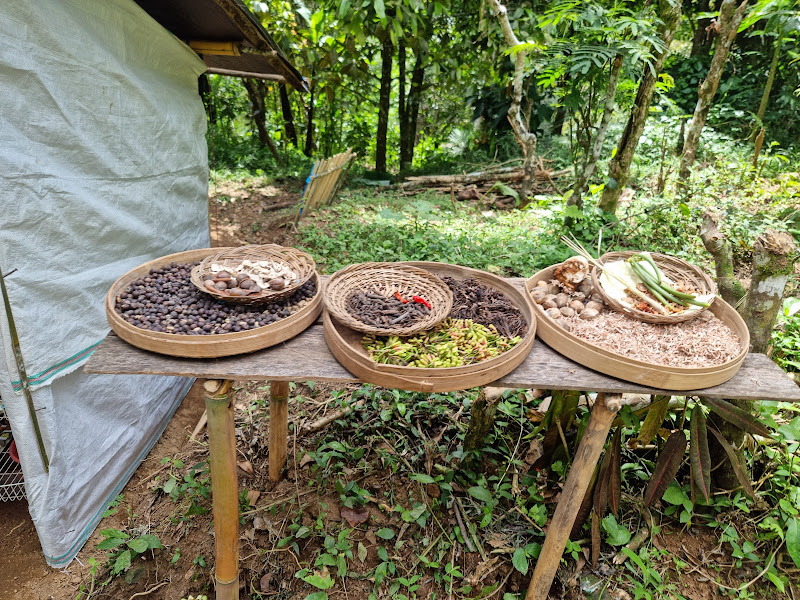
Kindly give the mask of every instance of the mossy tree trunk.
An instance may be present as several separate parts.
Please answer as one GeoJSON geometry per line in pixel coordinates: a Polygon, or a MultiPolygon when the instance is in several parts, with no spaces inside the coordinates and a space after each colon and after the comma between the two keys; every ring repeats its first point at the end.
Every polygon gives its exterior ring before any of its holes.
{"type": "Polygon", "coordinates": [[[718,26],[719,33],[716,39],[714,54],[707,74],[698,91],[698,99],[691,123],[688,128],[684,145],[679,172],[679,182],[685,182],[689,175],[691,167],[694,163],[701,133],[704,127],[708,114],[721,79],[730,49],[734,42],[748,4],[748,0],[743,0],[737,8],[735,0],[723,0],[719,13],[718,26]]]}
{"type": "MultiPolygon", "coordinates": [[[[786,284],[792,272],[797,253],[793,238],[788,233],[769,230],[757,238],[754,247],[751,282],[740,311],[748,327],[751,338],[751,352],[769,353],[771,334],[781,305],[786,284]]],[[[729,243],[717,227],[716,217],[707,213],[700,236],[706,247],[715,259],[719,290],[724,300],[734,304],[743,297],[744,288],[734,275],[734,266],[729,243]]],[[[738,486],[738,480],[724,450],[714,437],[709,436],[709,446],[713,465],[722,465],[712,472],[714,486],[724,489],[732,489],[738,486]]],[[[709,422],[719,430],[737,452],[740,462],[744,465],[743,447],[744,431],[712,415],[709,422]]],[[[731,402],[750,413],[754,413],[755,407],[753,401],[732,399],[731,402]]]]}
{"type": "Polygon", "coordinates": [[[599,205],[604,212],[615,213],[618,205],[621,193],[627,183],[634,154],[643,131],[648,114],[658,75],[669,52],[669,48],[679,24],[681,15],[681,3],[668,0],[659,0],[659,17],[662,22],[658,29],[658,34],[664,45],[665,50],[654,57],[653,69],[645,68],[629,118],[618,144],[615,156],[610,160],[608,178],[599,205]]]}
{"type": "MultiPolygon", "coordinates": [[[[520,195],[521,207],[527,206],[534,176],[537,140],[535,133],[529,131],[522,114],[522,102],[523,82],[525,74],[525,62],[528,51],[520,51],[515,53],[515,71],[513,83],[513,91],[511,103],[508,113],[508,118],[513,130],[516,140],[521,147],[524,155],[523,172],[524,176],[521,184],[520,195]]],[[[515,47],[521,44],[511,26],[505,6],[497,0],[488,0],[496,18],[499,22],[506,42],[509,47],[515,47]]]]}

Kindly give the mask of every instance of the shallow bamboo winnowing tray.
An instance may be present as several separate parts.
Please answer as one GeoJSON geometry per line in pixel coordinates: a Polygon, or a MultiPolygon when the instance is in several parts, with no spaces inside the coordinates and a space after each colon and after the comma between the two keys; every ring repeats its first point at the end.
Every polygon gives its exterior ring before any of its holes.
{"type": "Polygon", "coordinates": [[[207,335],[190,335],[161,333],[135,327],[120,317],[114,309],[116,296],[134,280],[148,273],[152,269],[174,262],[191,263],[217,253],[226,248],[207,248],[182,252],[162,257],[143,264],[120,277],[112,286],[106,296],[105,305],[108,322],[112,329],[119,337],[138,348],[172,356],[195,358],[214,358],[251,352],[269,347],[290,339],[303,331],[317,319],[322,309],[322,284],[317,274],[311,275],[317,279],[317,291],[312,300],[297,312],[274,323],[251,330],[231,333],[207,335]]]}
{"type": "MultiPolygon", "coordinates": [[[[538,319],[538,335],[549,346],[566,357],[586,367],[623,380],[666,390],[696,390],[721,384],[735,375],[749,351],[750,337],[746,324],[736,310],[718,297],[709,309],[739,337],[741,353],[731,360],[720,365],[704,367],[672,367],[644,362],[622,356],[588,342],[564,330],[554,320],[547,316],[540,305],[532,303],[538,319]]],[[[553,272],[557,264],[535,274],[525,282],[525,290],[529,294],[540,280],[549,281],[553,279],[553,272]]]]}
{"type": "Polygon", "coordinates": [[[325,310],[323,322],[325,339],[331,352],[346,369],[366,382],[386,387],[423,392],[444,392],[462,390],[489,384],[514,370],[528,355],[534,342],[537,324],[531,303],[523,292],[500,277],[478,270],[443,263],[429,262],[400,263],[425,269],[438,276],[449,276],[459,280],[473,278],[502,292],[522,314],[528,323],[528,332],[514,348],[495,357],[476,364],[458,367],[436,368],[425,368],[380,364],[370,359],[361,342],[364,335],[339,323],[325,310]]]}

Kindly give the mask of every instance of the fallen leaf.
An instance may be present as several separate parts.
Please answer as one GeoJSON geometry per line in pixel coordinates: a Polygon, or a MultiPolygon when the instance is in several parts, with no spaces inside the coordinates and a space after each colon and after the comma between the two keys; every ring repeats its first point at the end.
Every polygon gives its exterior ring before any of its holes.
{"type": "Polygon", "coordinates": [[[262,576],[259,582],[259,588],[262,593],[270,593],[270,586],[273,577],[273,573],[269,572],[262,576]]]}
{"type": "Polygon", "coordinates": [[[347,520],[351,527],[354,527],[359,524],[366,522],[369,517],[369,511],[365,508],[352,509],[347,507],[340,507],[340,516],[347,520]]]}
{"type": "Polygon", "coordinates": [[[238,467],[242,469],[245,473],[251,476],[255,475],[254,474],[254,471],[252,466],[250,462],[248,461],[241,461],[237,462],[238,467]]]}
{"type": "Polygon", "coordinates": [[[300,461],[299,463],[299,467],[301,468],[314,461],[314,459],[309,455],[311,454],[306,453],[300,461]]]}
{"type": "Polygon", "coordinates": [[[528,466],[532,465],[542,456],[543,452],[543,446],[540,438],[535,438],[531,443],[525,456],[524,461],[528,466]]]}
{"type": "Polygon", "coordinates": [[[365,534],[365,538],[373,545],[377,545],[377,538],[374,531],[370,530],[365,534]]]}
{"type": "Polygon", "coordinates": [[[367,555],[367,549],[362,542],[359,542],[358,545],[357,550],[357,554],[359,559],[363,564],[366,559],[367,555]]]}
{"type": "Polygon", "coordinates": [[[253,521],[253,525],[256,530],[263,530],[267,529],[267,522],[260,516],[256,516],[253,521]]]}
{"type": "Polygon", "coordinates": [[[251,506],[255,506],[256,503],[262,492],[255,490],[249,490],[247,493],[248,504],[251,506]]]}
{"type": "Polygon", "coordinates": [[[427,484],[425,489],[427,494],[431,497],[437,499],[441,498],[441,491],[437,484],[427,484]]]}

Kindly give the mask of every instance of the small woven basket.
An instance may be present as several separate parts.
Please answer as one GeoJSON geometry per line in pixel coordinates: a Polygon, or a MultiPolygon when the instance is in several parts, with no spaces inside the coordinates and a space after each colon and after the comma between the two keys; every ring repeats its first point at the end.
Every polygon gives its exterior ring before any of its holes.
{"type": "Polygon", "coordinates": [[[358,263],[344,268],[333,274],[327,282],[323,295],[323,299],[326,309],[339,323],[357,331],[379,335],[389,335],[408,336],[418,332],[430,329],[448,317],[453,305],[453,294],[447,285],[439,278],[426,270],[415,267],[390,263],[358,263]],[[430,312],[412,324],[379,327],[367,324],[359,320],[348,312],[346,307],[348,296],[357,291],[373,292],[388,298],[399,292],[401,296],[409,298],[415,295],[424,298],[431,306],[430,312]]]}
{"type": "MultiPolygon", "coordinates": [[[[715,282],[701,269],[683,260],[663,254],[651,253],[652,258],[662,272],[670,279],[677,284],[694,288],[698,295],[716,294],[717,290],[715,282]]],[[[592,282],[596,291],[603,297],[605,303],[615,310],[636,319],[650,323],[663,324],[671,324],[691,320],[707,309],[687,310],[680,313],[668,315],[654,314],[639,310],[624,304],[607,294],[600,284],[600,269],[593,267],[591,271],[592,282]]],[[[598,259],[601,264],[625,259],[640,253],[632,251],[606,253],[598,259]]],[[[708,303],[713,303],[713,297],[708,303]]]]}
{"type": "Polygon", "coordinates": [[[250,305],[280,300],[289,297],[316,273],[315,262],[310,255],[294,248],[271,244],[265,245],[251,245],[225,250],[207,257],[191,270],[191,281],[197,288],[219,300],[231,303],[250,305]],[[264,289],[258,293],[245,296],[234,296],[226,295],[219,291],[207,289],[204,284],[204,276],[212,275],[211,266],[215,264],[236,271],[244,260],[257,261],[269,260],[287,265],[298,277],[281,290],[264,289]]]}

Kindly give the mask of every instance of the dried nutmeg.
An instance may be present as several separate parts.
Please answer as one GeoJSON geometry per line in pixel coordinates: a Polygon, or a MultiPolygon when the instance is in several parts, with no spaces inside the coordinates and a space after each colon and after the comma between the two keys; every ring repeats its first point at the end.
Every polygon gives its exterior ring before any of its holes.
{"type": "Polygon", "coordinates": [[[557,308],[549,308],[544,312],[550,317],[554,319],[558,319],[562,317],[562,315],[559,309],[557,308]]]}
{"type": "Polygon", "coordinates": [[[599,313],[598,311],[592,308],[587,307],[579,315],[581,319],[588,320],[592,320],[598,317],[599,313]]]}
{"type": "Polygon", "coordinates": [[[577,291],[582,293],[588,296],[593,292],[593,286],[590,279],[585,279],[578,285],[577,291]]]}
{"type": "Polygon", "coordinates": [[[543,280],[539,280],[536,284],[537,287],[546,288],[547,288],[549,284],[547,281],[543,280]]]}
{"type": "Polygon", "coordinates": [[[541,304],[541,306],[545,309],[558,308],[558,307],[555,300],[555,296],[547,296],[541,304]]]}
{"type": "Polygon", "coordinates": [[[214,286],[218,291],[225,290],[226,290],[228,286],[226,281],[220,280],[214,282],[214,286]]]}
{"type": "Polygon", "coordinates": [[[572,300],[574,301],[570,302],[569,307],[573,309],[575,313],[579,313],[583,311],[585,307],[585,306],[581,301],[577,300],[572,300]]]}
{"type": "Polygon", "coordinates": [[[207,289],[211,290],[215,290],[217,289],[214,281],[212,280],[205,280],[204,284],[207,289]]]}
{"type": "Polygon", "coordinates": [[[598,302],[602,304],[603,302],[603,297],[601,294],[594,292],[596,293],[592,293],[589,297],[591,301],[593,301],[598,302]]]}
{"type": "Polygon", "coordinates": [[[246,273],[240,273],[236,275],[236,281],[240,283],[242,282],[250,279],[250,276],[246,273]]]}
{"type": "Polygon", "coordinates": [[[548,294],[556,295],[557,294],[561,292],[561,288],[554,282],[552,282],[548,284],[547,288],[548,294]]]}
{"type": "Polygon", "coordinates": [[[236,287],[229,290],[229,294],[232,296],[236,296],[240,297],[247,296],[249,292],[247,290],[236,287]]]}
{"type": "Polygon", "coordinates": [[[228,272],[223,270],[216,273],[215,276],[216,279],[227,279],[231,278],[231,274],[228,272]]]}
{"type": "Polygon", "coordinates": [[[281,290],[285,288],[285,284],[284,279],[276,278],[269,281],[269,285],[271,289],[277,291],[281,290]]]}
{"type": "Polygon", "coordinates": [[[555,298],[556,305],[560,308],[566,306],[569,302],[569,295],[565,293],[558,293],[555,298]]]}
{"type": "Polygon", "coordinates": [[[572,317],[576,314],[575,310],[568,306],[564,306],[566,307],[561,307],[560,310],[561,314],[565,317],[572,317]]]}
{"type": "Polygon", "coordinates": [[[546,299],[547,293],[543,288],[539,287],[531,291],[531,297],[535,303],[540,304],[546,299]]]}
{"type": "Polygon", "coordinates": [[[249,294],[255,294],[260,293],[262,292],[262,288],[256,284],[252,284],[248,289],[249,294]]]}
{"type": "Polygon", "coordinates": [[[592,300],[585,304],[585,308],[587,309],[591,309],[595,310],[599,313],[600,312],[604,309],[604,304],[601,302],[599,302],[592,300]]]}
{"type": "Polygon", "coordinates": [[[210,274],[207,274],[202,277],[203,281],[208,281],[214,279],[214,275],[210,274]]]}
{"type": "Polygon", "coordinates": [[[584,301],[587,295],[581,292],[576,292],[571,295],[573,300],[584,301]]]}
{"type": "Polygon", "coordinates": [[[245,289],[249,290],[252,286],[256,285],[254,281],[248,278],[243,280],[239,282],[239,286],[241,289],[245,289]]]}

